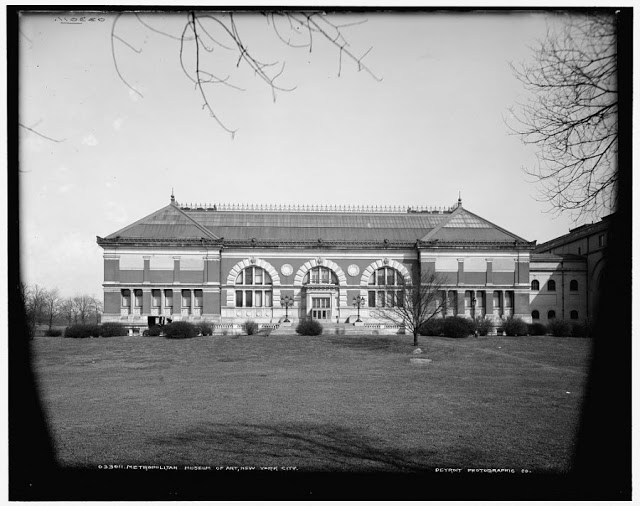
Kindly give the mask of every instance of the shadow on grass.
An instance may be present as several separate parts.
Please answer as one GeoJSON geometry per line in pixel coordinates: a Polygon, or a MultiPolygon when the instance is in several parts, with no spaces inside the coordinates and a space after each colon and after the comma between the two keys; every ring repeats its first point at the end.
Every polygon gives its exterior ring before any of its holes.
{"type": "Polygon", "coordinates": [[[431,463],[438,459],[435,451],[418,450],[402,451],[383,447],[359,431],[338,425],[286,424],[279,426],[259,424],[240,424],[232,426],[225,424],[202,424],[174,436],[154,436],[147,441],[160,452],[170,448],[191,448],[188,455],[182,453],[182,459],[202,464],[232,466],[296,466],[303,471],[374,471],[413,472],[424,471],[432,467],[431,463]]]}

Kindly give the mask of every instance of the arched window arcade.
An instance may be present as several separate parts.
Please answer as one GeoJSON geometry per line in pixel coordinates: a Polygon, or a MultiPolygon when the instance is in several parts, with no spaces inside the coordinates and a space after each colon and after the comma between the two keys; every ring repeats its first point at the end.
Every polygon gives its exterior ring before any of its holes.
{"type": "Polygon", "coordinates": [[[405,280],[403,275],[397,270],[391,267],[385,266],[374,271],[371,275],[368,282],[368,307],[395,307],[404,305],[404,292],[405,280]]]}
{"type": "Polygon", "coordinates": [[[272,307],[273,303],[272,278],[266,270],[257,266],[249,266],[242,270],[235,279],[236,291],[236,307],[272,307]]]}

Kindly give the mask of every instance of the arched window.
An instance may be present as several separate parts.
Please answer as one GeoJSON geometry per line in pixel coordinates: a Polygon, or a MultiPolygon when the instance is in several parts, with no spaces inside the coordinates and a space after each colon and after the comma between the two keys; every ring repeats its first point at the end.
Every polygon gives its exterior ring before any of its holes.
{"type": "Polygon", "coordinates": [[[549,291],[556,291],[556,284],[554,280],[549,280],[547,284],[548,290],[549,291]]]}
{"type": "Polygon", "coordinates": [[[575,320],[579,319],[578,318],[578,311],[574,310],[573,309],[570,313],[570,319],[575,320]]]}
{"type": "Polygon", "coordinates": [[[576,280],[571,280],[570,283],[570,291],[578,291],[578,281],[576,280]]]}
{"type": "Polygon", "coordinates": [[[250,266],[241,271],[236,279],[236,307],[272,307],[273,303],[271,286],[272,280],[268,272],[261,268],[256,266],[250,266]]]}
{"type": "Polygon", "coordinates": [[[538,280],[533,280],[531,283],[531,290],[534,291],[539,291],[540,285],[538,280]]]}
{"type": "Polygon", "coordinates": [[[405,280],[401,273],[392,267],[382,267],[373,272],[368,283],[370,289],[368,293],[369,307],[400,307],[404,305],[404,290],[405,280]]]}
{"type": "Polygon", "coordinates": [[[554,319],[555,319],[556,315],[555,311],[553,310],[549,310],[548,313],[547,317],[549,320],[554,319]]]}
{"type": "Polygon", "coordinates": [[[532,319],[534,320],[538,320],[540,317],[539,311],[537,310],[533,310],[532,313],[532,319]]]}
{"type": "Polygon", "coordinates": [[[310,269],[303,280],[303,284],[322,285],[330,284],[334,285],[338,285],[338,279],[335,273],[329,268],[320,266],[317,266],[310,269]]]}

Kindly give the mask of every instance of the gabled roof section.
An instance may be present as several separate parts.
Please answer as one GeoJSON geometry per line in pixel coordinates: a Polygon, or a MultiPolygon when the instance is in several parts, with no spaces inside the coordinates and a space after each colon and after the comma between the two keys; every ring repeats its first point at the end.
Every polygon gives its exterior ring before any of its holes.
{"type": "Polygon", "coordinates": [[[104,238],[110,240],[121,238],[142,239],[199,239],[203,238],[210,239],[219,239],[217,236],[201,225],[186,213],[173,204],[171,204],[104,238]]]}
{"type": "Polygon", "coordinates": [[[460,205],[437,226],[420,240],[425,242],[438,240],[447,242],[458,241],[470,241],[529,242],[524,239],[466,210],[460,205]]]}

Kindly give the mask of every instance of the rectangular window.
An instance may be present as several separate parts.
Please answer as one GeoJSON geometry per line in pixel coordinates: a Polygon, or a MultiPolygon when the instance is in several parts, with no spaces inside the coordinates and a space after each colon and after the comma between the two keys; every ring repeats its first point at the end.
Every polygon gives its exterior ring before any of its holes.
{"type": "Polygon", "coordinates": [[[386,295],[386,303],[387,307],[395,307],[395,292],[391,291],[388,291],[386,295]]]}
{"type": "Polygon", "coordinates": [[[166,290],[165,291],[165,307],[173,307],[173,290],[168,289],[166,290]]]}
{"type": "Polygon", "coordinates": [[[322,283],[328,284],[329,282],[329,270],[325,268],[323,268],[322,270],[321,268],[322,279],[322,283]]]}
{"type": "Polygon", "coordinates": [[[142,290],[141,290],[137,289],[139,290],[134,290],[135,296],[135,306],[138,307],[142,307],[142,290]]]}
{"type": "Polygon", "coordinates": [[[196,290],[194,291],[195,303],[195,307],[199,307],[199,308],[203,307],[203,291],[201,290],[196,290]]]}
{"type": "Polygon", "coordinates": [[[404,299],[404,294],[402,291],[398,291],[396,294],[396,303],[397,307],[404,307],[404,302],[403,297],[404,299]]]}
{"type": "Polygon", "coordinates": [[[387,269],[387,285],[395,285],[395,271],[392,269],[387,269]]]}
{"type": "Polygon", "coordinates": [[[318,269],[312,269],[311,274],[311,283],[314,284],[318,284],[319,282],[319,273],[318,269]]]}
{"type": "Polygon", "coordinates": [[[130,307],[130,300],[131,302],[130,295],[130,290],[122,290],[122,307],[130,307]]]}
{"type": "Polygon", "coordinates": [[[270,291],[265,291],[265,299],[264,303],[265,307],[272,307],[273,303],[272,298],[272,292],[270,291]]]}
{"type": "MultiPolygon", "coordinates": [[[[375,307],[375,299],[376,301],[375,295],[375,291],[368,291],[368,306],[371,307],[375,307]]],[[[373,280],[373,275],[372,278],[373,280]]]]}
{"type": "Polygon", "coordinates": [[[263,270],[259,268],[255,270],[255,284],[258,285],[262,285],[263,283],[263,270]]]}
{"type": "Polygon", "coordinates": [[[153,290],[152,291],[152,306],[155,307],[160,307],[161,301],[161,294],[160,290],[156,289],[155,289],[153,290]]]}
{"type": "Polygon", "coordinates": [[[513,292],[511,291],[506,291],[505,294],[505,307],[511,308],[512,306],[513,308],[513,292]]]}
{"type": "Polygon", "coordinates": [[[383,284],[384,286],[385,277],[385,273],[384,269],[379,269],[381,270],[378,270],[377,284],[382,286],[383,284]]]}
{"type": "Polygon", "coordinates": [[[239,308],[243,307],[243,291],[241,290],[237,290],[236,293],[236,307],[240,307],[239,308]]]}
{"type": "Polygon", "coordinates": [[[385,307],[385,292],[383,291],[379,291],[378,294],[378,304],[376,304],[380,307],[385,307]]]}
{"type": "Polygon", "coordinates": [[[262,291],[257,291],[254,293],[255,301],[255,307],[262,307],[262,291]]]}
{"type": "Polygon", "coordinates": [[[190,290],[182,290],[182,307],[190,307],[191,305],[191,294],[190,290]]]}
{"type": "Polygon", "coordinates": [[[253,283],[253,268],[250,267],[245,270],[245,284],[248,285],[252,285],[253,283]]]}
{"type": "Polygon", "coordinates": [[[246,291],[245,292],[245,297],[246,307],[253,307],[253,292],[248,290],[246,291]]]}

